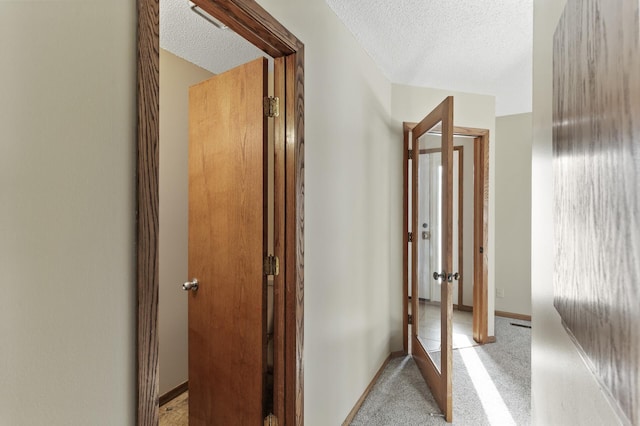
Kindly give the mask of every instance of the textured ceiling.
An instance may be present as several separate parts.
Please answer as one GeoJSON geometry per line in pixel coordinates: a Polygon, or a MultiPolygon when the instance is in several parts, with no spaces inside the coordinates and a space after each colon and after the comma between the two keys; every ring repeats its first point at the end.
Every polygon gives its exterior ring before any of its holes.
{"type": "Polygon", "coordinates": [[[190,9],[188,0],[160,0],[160,47],[168,51],[216,74],[220,73],[264,55],[263,52],[230,30],[221,30],[194,12],[190,9]]]}
{"type": "Polygon", "coordinates": [[[492,95],[496,96],[496,115],[503,115],[531,111],[532,71],[533,0],[440,0],[436,1],[420,0],[325,0],[377,64],[388,79],[395,83],[492,95]]]}
{"type": "MultiPolygon", "coordinates": [[[[532,50],[533,0],[324,0],[352,33],[390,81],[395,83],[491,95],[496,96],[496,115],[505,115],[531,111],[532,89],[532,50]]],[[[220,30],[190,10],[188,0],[160,0],[160,46],[216,74],[260,56],[262,52],[229,30],[220,30]]]]}

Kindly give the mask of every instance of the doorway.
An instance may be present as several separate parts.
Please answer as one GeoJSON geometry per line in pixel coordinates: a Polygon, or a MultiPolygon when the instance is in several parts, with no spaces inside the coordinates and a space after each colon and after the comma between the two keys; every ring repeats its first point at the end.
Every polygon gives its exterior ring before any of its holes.
{"type": "MultiPolygon", "coordinates": [[[[303,416],[302,359],[303,281],[303,224],[304,104],[304,45],[254,1],[234,0],[225,1],[201,0],[196,2],[201,8],[274,58],[275,95],[282,99],[281,118],[275,122],[274,184],[275,216],[281,218],[275,222],[275,253],[280,258],[279,290],[274,293],[275,318],[274,327],[280,330],[277,337],[282,350],[275,352],[274,368],[281,369],[276,375],[274,412],[282,424],[301,424],[303,416]]],[[[159,81],[158,77],[159,43],[158,0],[141,0],[138,4],[138,218],[137,256],[138,260],[138,424],[158,424],[158,337],[157,332],[158,292],[158,101],[159,81]]]]}
{"type": "MultiPolygon", "coordinates": [[[[488,318],[481,308],[486,301],[486,236],[488,189],[488,154],[488,130],[454,127],[453,96],[448,96],[418,123],[404,123],[404,184],[403,197],[404,223],[403,320],[404,351],[410,352],[448,423],[452,421],[452,369],[454,294],[454,281],[459,283],[462,276],[459,271],[463,264],[459,261],[463,240],[460,206],[463,200],[460,150],[454,155],[454,135],[474,137],[474,194],[473,295],[473,339],[479,343],[485,343],[488,318]],[[411,315],[409,311],[409,280],[411,284],[411,315]],[[410,328],[412,340],[408,340],[410,328]],[[431,306],[434,314],[429,316],[431,306]]],[[[462,305],[462,286],[458,285],[458,310],[462,305]]]]}
{"type": "MultiPolygon", "coordinates": [[[[488,335],[488,257],[485,249],[488,245],[489,161],[489,130],[483,129],[453,126],[453,140],[472,140],[473,187],[473,226],[471,231],[463,226],[457,226],[458,236],[472,234],[472,274],[461,272],[458,283],[455,301],[457,311],[472,311],[472,336],[474,341],[480,344],[493,342],[494,338],[488,335]],[[471,290],[471,305],[468,304],[469,287],[471,290]],[[473,285],[461,285],[464,283],[473,285]]],[[[417,123],[411,122],[403,122],[403,145],[404,149],[403,172],[403,248],[403,337],[404,352],[409,353],[409,340],[408,333],[410,317],[409,307],[410,293],[409,289],[410,277],[410,239],[419,241],[422,237],[421,230],[416,230],[415,236],[411,234],[410,217],[411,160],[421,154],[413,152],[410,146],[411,134],[417,123]]],[[[460,255],[458,258],[458,272],[465,263],[460,255]]],[[[464,240],[456,239],[457,247],[464,246],[464,240]]],[[[458,198],[458,208],[465,200],[458,198]]],[[[464,196],[458,191],[458,197],[464,196]]]]}

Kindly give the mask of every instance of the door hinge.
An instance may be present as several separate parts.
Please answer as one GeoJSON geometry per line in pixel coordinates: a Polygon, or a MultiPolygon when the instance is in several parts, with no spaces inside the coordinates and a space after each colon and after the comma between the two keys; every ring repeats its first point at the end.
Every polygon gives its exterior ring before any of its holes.
{"type": "Polygon", "coordinates": [[[408,232],[408,242],[413,242],[413,232],[408,232]]]}
{"type": "Polygon", "coordinates": [[[277,426],[278,424],[277,418],[275,415],[271,414],[269,414],[264,420],[264,426],[277,426]]]}
{"type": "Polygon", "coordinates": [[[279,260],[277,256],[271,255],[269,255],[265,257],[264,262],[264,274],[268,276],[270,275],[273,276],[277,276],[279,273],[279,260]]]}
{"type": "Polygon", "coordinates": [[[408,324],[411,325],[413,324],[413,318],[412,314],[408,314],[408,324]]]}
{"type": "Polygon", "coordinates": [[[279,97],[264,97],[264,115],[269,118],[278,117],[279,115],[279,97]]]}
{"type": "Polygon", "coordinates": [[[408,150],[408,159],[413,159],[413,150],[408,150]]]}

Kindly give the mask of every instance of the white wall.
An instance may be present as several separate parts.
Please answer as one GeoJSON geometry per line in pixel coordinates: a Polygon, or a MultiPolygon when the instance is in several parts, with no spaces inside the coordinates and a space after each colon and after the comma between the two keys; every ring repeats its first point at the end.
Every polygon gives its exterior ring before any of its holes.
{"type": "Polygon", "coordinates": [[[551,238],[553,222],[552,150],[552,37],[566,0],[535,0],[534,5],[533,131],[532,162],[532,196],[531,232],[532,245],[531,276],[533,319],[532,336],[532,418],[534,424],[547,426],[572,424],[579,425],[606,425],[619,424],[615,413],[609,404],[595,378],[586,366],[560,322],[560,318],[553,306],[553,242],[551,238]]]}
{"type": "Polygon", "coordinates": [[[296,2],[285,0],[261,0],[260,4],[305,43],[305,232],[304,405],[306,426],[341,424],[389,353],[402,347],[401,322],[401,209],[401,149],[396,136],[389,132],[391,85],[323,0],[296,2]]]}
{"type": "Polygon", "coordinates": [[[160,222],[159,245],[159,358],[160,396],[188,380],[187,302],[187,293],[182,290],[181,284],[188,279],[188,99],[188,87],[211,77],[213,74],[161,48],[160,53],[160,155],[159,178],[159,218],[160,222]]]}
{"type": "MultiPolygon", "coordinates": [[[[393,84],[391,105],[393,138],[400,151],[402,150],[402,121],[418,122],[440,103],[447,96],[454,95],[454,125],[459,126],[489,129],[490,133],[490,147],[489,158],[490,162],[489,177],[489,237],[487,254],[489,262],[488,290],[489,298],[488,304],[489,318],[488,332],[491,337],[494,333],[494,308],[495,256],[495,190],[495,154],[495,98],[491,96],[448,91],[428,88],[421,88],[403,85],[393,84]]],[[[396,321],[401,321],[401,312],[394,316],[396,321]]],[[[398,189],[401,204],[402,191],[398,189]]],[[[401,162],[401,158],[397,161],[401,162]]]]}
{"type": "Polygon", "coordinates": [[[135,257],[135,173],[136,131],[135,2],[124,0],[105,1],[0,2],[0,176],[0,425],[134,425],[136,400],[135,347],[136,312],[135,257]]]}
{"type": "Polygon", "coordinates": [[[531,141],[531,113],[496,117],[496,255],[495,259],[496,273],[496,310],[525,315],[531,315],[531,141]],[[500,296],[500,289],[505,296],[500,296]]]}

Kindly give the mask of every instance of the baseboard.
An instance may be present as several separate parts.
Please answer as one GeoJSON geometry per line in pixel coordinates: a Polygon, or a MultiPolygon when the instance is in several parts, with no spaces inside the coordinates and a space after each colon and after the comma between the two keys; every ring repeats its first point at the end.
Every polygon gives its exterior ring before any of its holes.
{"type": "Polygon", "coordinates": [[[531,321],[531,315],[526,315],[496,310],[495,313],[496,316],[504,317],[514,319],[524,320],[527,321],[531,321]]]}
{"type": "Polygon", "coordinates": [[[188,380],[172,389],[167,392],[159,397],[159,405],[161,406],[165,404],[180,395],[188,390],[188,380]]]}
{"type": "Polygon", "coordinates": [[[358,400],[353,408],[348,415],[345,420],[342,424],[342,426],[348,426],[353,420],[368,395],[384,370],[387,365],[392,359],[406,355],[404,351],[397,351],[389,354],[389,355],[382,364],[370,383],[367,387],[362,395],[358,400]]]}
{"type": "Polygon", "coordinates": [[[460,305],[454,304],[454,309],[458,309],[460,311],[471,312],[473,311],[473,307],[472,306],[464,305],[460,305]]]}
{"type": "Polygon", "coordinates": [[[496,337],[494,336],[488,336],[486,339],[485,343],[495,343],[496,341],[496,337]]]}

